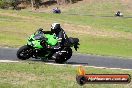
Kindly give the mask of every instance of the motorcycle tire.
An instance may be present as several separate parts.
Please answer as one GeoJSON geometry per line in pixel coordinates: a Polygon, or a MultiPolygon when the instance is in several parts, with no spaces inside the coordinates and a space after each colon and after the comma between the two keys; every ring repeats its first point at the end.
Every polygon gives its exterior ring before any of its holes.
{"type": "Polygon", "coordinates": [[[66,48],[67,54],[66,53],[66,58],[67,60],[71,58],[72,54],[72,49],[70,48],[66,48]]]}
{"type": "Polygon", "coordinates": [[[60,63],[61,64],[65,62],[69,59],[71,58],[72,54],[72,49],[71,48],[67,48],[63,50],[68,52],[61,55],[57,55],[55,61],[56,63],[60,63]]]}
{"type": "Polygon", "coordinates": [[[64,58],[60,55],[58,55],[55,60],[55,62],[61,64],[65,62],[65,58],[64,58]]]}
{"type": "Polygon", "coordinates": [[[30,50],[31,50],[27,45],[23,45],[25,46],[20,47],[18,51],[17,52],[17,58],[22,59],[20,60],[25,60],[30,58],[31,56],[30,50]]]}

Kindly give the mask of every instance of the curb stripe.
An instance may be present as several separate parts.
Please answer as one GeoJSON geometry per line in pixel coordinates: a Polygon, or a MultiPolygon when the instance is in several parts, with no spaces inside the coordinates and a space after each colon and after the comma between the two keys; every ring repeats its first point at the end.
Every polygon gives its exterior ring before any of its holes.
{"type": "MultiPolygon", "coordinates": [[[[66,64],[62,64],[50,63],[46,63],[44,64],[50,65],[61,66],[65,66],[69,65],[75,67],[84,66],[85,67],[89,67],[101,69],[106,69],[119,70],[125,70],[130,71],[131,70],[132,72],[132,69],[128,69],[118,68],[112,68],[102,67],[92,66],[80,65],[76,65],[66,64]]],[[[0,60],[0,62],[8,63],[9,62],[20,62],[18,61],[6,60],[0,60]]]]}
{"type": "Polygon", "coordinates": [[[20,61],[16,61],[8,60],[0,60],[0,62],[5,62],[3,63],[8,62],[18,62],[20,61]]]}
{"type": "MultiPolygon", "coordinates": [[[[132,72],[132,69],[128,69],[118,68],[111,68],[103,67],[91,66],[79,65],[72,65],[70,66],[77,67],[81,66],[88,67],[97,68],[102,69],[106,69],[119,70],[131,70],[132,72]]],[[[46,63],[45,64],[51,65],[55,65],[58,66],[56,65],[60,66],[64,66],[68,64],[62,64],[50,63],[46,63]]]]}

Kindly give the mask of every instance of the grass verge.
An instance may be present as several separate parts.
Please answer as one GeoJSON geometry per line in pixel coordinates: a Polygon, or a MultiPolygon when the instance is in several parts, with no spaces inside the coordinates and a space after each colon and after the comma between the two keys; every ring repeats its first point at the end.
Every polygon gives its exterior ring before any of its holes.
{"type": "MultiPolygon", "coordinates": [[[[1,63],[0,66],[0,88],[36,88],[88,88],[86,87],[93,88],[100,88],[98,87],[105,88],[130,88],[132,87],[132,83],[126,84],[89,84],[82,86],[78,85],[75,78],[77,73],[77,67],[73,67],[69,65],[61,66],[57,66],[47,65],[42,62],[20,62],[18,63],[1,63]]],[[[132,75],[132,72],[130,71],[117,70],[97,69],[89,67],[90,68],[85,68],[88,74],[93,74],[91,73],[98,74],[128,74],[132,75]]]]}

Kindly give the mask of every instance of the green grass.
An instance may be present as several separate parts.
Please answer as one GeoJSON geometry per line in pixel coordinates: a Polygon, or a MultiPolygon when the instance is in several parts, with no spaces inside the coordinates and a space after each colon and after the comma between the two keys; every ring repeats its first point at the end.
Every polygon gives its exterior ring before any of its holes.
{"type": "MultiPolygon", "coordinates": [[[[132,87],[132,83],[126,84],[87,84],[83,86],[78,85],[76,82],[77,67],[71,67],[70,65],[62,66],[57,66],[47,65],[42,62],[21,62],[17,63],[1,63],[0,66],[0,88],[36,88],[85,88],[89,87],[90,88],[100,88],[98,87],[105,88],[130,88],[132,87]]],[[[132,72],[130,71],[115,70],[103,69],[97,69],[89,67],[87,68],[85,68],[88,75],[89,74],[124,74],[128,74],[132,75],[132,72]]]]}
{"type": "Polygon", "coordinates": [[[83,1],[74,5],[69,7],[71,9],[64,9],[64,13],[75,14],[90,15],[97,15],[101,16],[99,15],[109,16],[113,16],[115,12],[119,10],[124,13],[125,16],[130,16],[132,13],[131,11],[128,11],[132,9],[128,7],[130,7],[127,3],[123,2],[120,0],[86,0],[84,1],[83,1]]]}
{"type": "Polygon", "coordinates": [[[111,13],[111,16],[114,11],[115,9],[115,11],[119,9],[117,8],[121,8],[121,3],[117,3],[117,0],[116,0],[112,2],[113,1],[109,1],[105,2],[104,0],[104,2],[100,0],[101,1],[98,1],[96,0],[96,3],[95,0],[94,0],[90,2],[88,3],[90,4],[86,3],[82,3],[84,4],[80,6],[78,5],[76,9],[74,7],[69,10],[65,11],[68,13],[71,13],[84,14],[101,15],[103,14],[104,15],[105,14],[110,15],[111,13]]]}
{"type": "Polygon", "coordinates": [[[38,18],[46,20],[49,20],[53,22],[70,23],[68,24],[82,25],[87,26],[87,25],[92,27],[93,28],[100,30],[103,30],[101,29],[105,30],[112,31],[110,30],[117,31],[128,32],[132,32],[131,27],[132,29],[132,20],[131,18],[127,18],[111,17],[98,17],[86,16],[66,15],[62,14],[62,15],[51,14],[41,13],[25,12],[26,11],[22,12],[18,12],[16,13],[22,16],[26,16],[35,17],[36,19],[38,18]]]}
{"type": "Polygon", "coordinates": [[[80,39],[81,43],[80,47],[79,52],[84,53],[95,54],[99,55],[103,55],[118,56],[131,57],[132,53],[132,47],[131,49],[132,43],[132,41],[126,39],[122,39],[118,38],[120,39],[108,38],[104,37],[88,36],[81,36],[80,39]],[[85,42],[87,41],[88,43],[85,42]]]}

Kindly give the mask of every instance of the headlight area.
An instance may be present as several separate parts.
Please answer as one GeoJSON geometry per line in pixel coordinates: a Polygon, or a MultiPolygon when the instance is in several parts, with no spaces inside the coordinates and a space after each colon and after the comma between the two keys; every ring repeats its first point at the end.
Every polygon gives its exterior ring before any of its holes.
{"type": "Polygon", "coordinates": [[[27,44],[27,45],[34,46],[34,43],[32,41],[28,41],[27,44]]]}
{"type": "Polygon", "coordinates": [[[35,40],[37,41],[32,41],[32,43],[33,47],[38,48],[43,48],[40,43],[42,41],[38,40],[35,40]]]}

